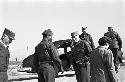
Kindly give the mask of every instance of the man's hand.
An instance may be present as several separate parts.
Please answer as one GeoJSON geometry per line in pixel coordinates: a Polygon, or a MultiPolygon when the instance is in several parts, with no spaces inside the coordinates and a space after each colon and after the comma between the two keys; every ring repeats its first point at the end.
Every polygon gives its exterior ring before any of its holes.
{"type": "Polygon", "coordinates": [[[60,69],[62,75],[64,72],[64,70],[62,66],[61,67],[61,71],[60,69]]]}

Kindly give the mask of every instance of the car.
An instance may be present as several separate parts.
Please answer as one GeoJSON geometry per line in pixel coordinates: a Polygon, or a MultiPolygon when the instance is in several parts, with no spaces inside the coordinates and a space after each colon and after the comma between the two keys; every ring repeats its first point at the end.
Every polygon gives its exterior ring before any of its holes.
{"type": "MultiPolygon", "coordinates": [[[[59,57],[62,62],[62,64],[64,71],[69,71],[70,69],[71,63],[73,62],[70,61],[71,57],[71,46],[72,40],[71,39],[67,39],[65,40],[60,40],[53,42],[54,46],[56,47],[59,52],[59,57]]],[[[31,67],[32,68],[32,72],[36,71],[35,70],[35,65],[34,67],[33,62],[34,54],[31,55],[24,59],[22,63],[22,67],[31,67]]],[[[59,72],[60,72],[58,67],[55,65],[54,66],[54,67],[56,71],[54,72],[56,72],[56,76],[57,76],[59,72]]]]}

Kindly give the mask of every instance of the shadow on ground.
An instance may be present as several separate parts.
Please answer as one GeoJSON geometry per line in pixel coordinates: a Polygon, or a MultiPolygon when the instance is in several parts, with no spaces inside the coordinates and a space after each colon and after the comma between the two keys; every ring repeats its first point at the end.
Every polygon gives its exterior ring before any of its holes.
{"type": "MultiPolygon", "coordinates": [[[[38,79],[37,75],[36,77],[32,77],[24,78],[14,79],[10,79],[9,82],[18,81],[30,80],[34,79],[38,79]]],[[[56,76],[56,78],[65,77],[63,76],[68,77],[72,77],[76,74],[66,74],[64,75],[60,75],[56,76]]]]}
{"type": "Polygon", "coordinates": [[[37,77],[28,77],[30,78],[25,78],[13,79],[9,80],[9,82],[18,81],[28,80],[37,79],[37,77]]]}
{"type": "Polygon", "coordinates": [[[64,75],[59,75],[55,77],[57,78],[66,76],[64,77],[72,77],[76,74],[66,74],[64,75]]]}

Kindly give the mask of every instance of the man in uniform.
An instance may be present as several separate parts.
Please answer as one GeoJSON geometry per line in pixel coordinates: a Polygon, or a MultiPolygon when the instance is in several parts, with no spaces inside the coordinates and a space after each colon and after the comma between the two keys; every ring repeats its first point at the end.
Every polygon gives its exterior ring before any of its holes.
{"type": "Polygon", "coordinates": [[[114,61],[116,72],[119,66],[119,62],[120,64],[119,60],[120,61],[118,57],[119,53],[118,55],[120,49],[121,52],[122,45],[122,41],[118,33],[114,31],[113,32],[113,27],[108,27],[108,32],[107,32],[103,35],[109,37],[111,41],[110,40],[110,44],[109,49],[113,52],[114,60],[114,61]]]}
{"type": "Polygon", "coordinates": [[[86,41],[82,40],[80,40],[79,35],[77,32],[73,32],[72,34],[71,32],[71,36],[74,43],[72,45],[72,49],[71,49],[73,65],[75,71],[77,82],[89,82],[88,76],[89,78],[87,71],[87,66],[88,60],[89,62],[88,56],[90,52],[87,46],[87,45],[86,41]]]}
{"type": "Polygon", "coordinates": [[[87,40],[89,43],[93,51],[95,48],[95,46],[92,38],[91,35],[86,32],[87,27],[82,27],[82,34],[79,36],[81,40],[87,40]]]}
{"type": "Polygon", "coordinates": [[[12,41],[13,40],[15,40],[15,33],[14,33],[8,29],[6,28],[5,28],[0,41],[0,82],[8,82],[8,77],[7,73],[9,62],[9,60],[10,54],[8,49],[9,45],[12,41]]]}
{"type": "Polygon", "coordinates": [[[91,52],[90,59],[90,68],[91,66],[90,70],[91,68],[90,73],[91,71],[90,76],[91,74],[90,82],[118,82],[118,79],[116,73],[114,63],[113,61],[114,57],[113,59],[113,54],[111,50],[109,49],[108,49],[110,41],[108,37],[104,36],[105,37],[101,37],[98,42],[99,44],[99,45],[96,49],[91,52]]]}
{"type": "Polygon", "coordinates": [[[52,37],[53,33],[52,33],[51,29],[47,29],[49,30],[45,30],[42,34],[43,36],[43,40],[35,47],[34,60],[33,62],[36,68],[36,70],[38,74],[38,82],[55,82],[55,76],[54,63],[56,63],[60,69],[60,71],[64,72],[63,69],[61,60],[58,58],[59,54],[54,45],[52,42],[52,37]]]}

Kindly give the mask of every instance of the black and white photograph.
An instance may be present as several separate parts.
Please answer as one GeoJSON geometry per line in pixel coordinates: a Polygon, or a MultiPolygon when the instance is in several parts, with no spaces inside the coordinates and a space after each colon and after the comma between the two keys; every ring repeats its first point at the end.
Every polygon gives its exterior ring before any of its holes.
{"type": "Polygon", "coordinates": [[[0,82],[125,82],[125,0],[0,0],[0,82]]]}

